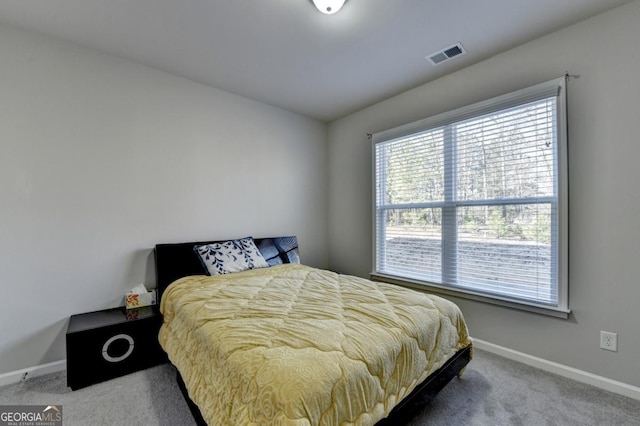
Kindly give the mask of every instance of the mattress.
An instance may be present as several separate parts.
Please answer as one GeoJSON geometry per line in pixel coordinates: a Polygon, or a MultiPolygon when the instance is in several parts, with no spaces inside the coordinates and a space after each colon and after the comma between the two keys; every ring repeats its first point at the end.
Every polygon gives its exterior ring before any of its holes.
{"type": "Polygon", "coordinates": [[[159,334],[160,343],[182,376],[190,397],[197,405],[209,425],[372,425],[387,416],[394,406],[459,350],[472,344],[464,319],[456,304],[439,297],[389,284],[380,283],[297,264],[287,264],[225,275],[184,277],[171,284],[164,293],[161,304],[164,321],[159,334]]]}

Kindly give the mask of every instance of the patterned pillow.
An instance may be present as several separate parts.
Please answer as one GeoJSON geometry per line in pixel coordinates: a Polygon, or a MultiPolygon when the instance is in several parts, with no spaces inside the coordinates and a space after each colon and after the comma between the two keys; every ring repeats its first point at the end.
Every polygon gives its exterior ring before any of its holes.
{"type": "Polygon", "coordinates": [[[250,269],[268,267],[269,265],[255,245],[254,240],[250,237],[241,239],[218,242],[200,246],[194,246],[194,250],[199,256],[209,275],[225,274],[244,271],[250,269]]]}

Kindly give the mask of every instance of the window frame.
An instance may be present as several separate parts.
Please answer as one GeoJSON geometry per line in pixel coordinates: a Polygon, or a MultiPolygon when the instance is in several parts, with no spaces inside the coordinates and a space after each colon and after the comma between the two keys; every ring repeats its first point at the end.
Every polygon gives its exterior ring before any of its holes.
{"type": "MultiPolygon", "coordinates": [[[[500,96],[400,126],[372,134],[372,203],[373,219],[372,228],[373,244],[372,259],[373,271],[370,277],[375,280],[388,282],[431,291],[549,315],[567,319],[569,314],[568,239],[568,147],[567,110],[567,75],[561,78],[552,80],[500,96]],[[493,294],[488,294],[484,291],[475,291],[465,288],[404,277],[379,271],[377,254],[379,234],[383,232],[383,222],[378,220],[377,196],[380,190],[377,188],[376,145],[414,134],[427,131],[465,120],[511,108],[556,95],[556,113],[555,134],[557,142],[557,152],[555,156],[557,179],[557,197],[553,197],[553,202],[557,202],[557,232],[555,236],[557,243],[555,270],[557,297],[557,305],[551,305],[493,294]]],[[[430,206],[441,205],[444,219],[444,207],[450,204],[446,200],[442,202],[424,203],[430,206]]],[[[515,200],[509,199],[499,199],[498,204],[508,204],[515,200]]],[[[476,204],[473,200],[453,203],[459,205],[476,204]]],[[[441,251],[446,250],[447,244],[443,238],[441,251]]],[[[444,185],[450,188],[456,185],[444,185]]]]}

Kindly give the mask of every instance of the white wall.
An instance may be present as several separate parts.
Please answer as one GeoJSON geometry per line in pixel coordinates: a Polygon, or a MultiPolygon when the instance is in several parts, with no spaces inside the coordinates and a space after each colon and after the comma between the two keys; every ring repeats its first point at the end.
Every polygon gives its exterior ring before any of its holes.
{"type": "Polygon", "coordinates": [[[578,76],[569,81],[570,219],[570,306],[573,312],[568,321],[457,298],[453,299],[463,310],[473,336],[512,349],[636,386],[640,386],[638,362],[640,351],[640,215],[640,138],[637,131],[640,107],[640,0],[619,8],[537,40],[348,116],[331,124],[329,130],[329,265],[337,271],[365,276],[371,271],[371,146],[365,134],[389,128],[561,76],[567,71],[578,76]],[[618,332],[619,351],[615,353],[599,350],[599,330],[618,332]]]}
{"type": "Polygon", "coordinates": [[[326,216],[327,186],[327,126],[322,123],[120,59],[1,25],[0,30],[0,296],[0,374],[65,358],[64,336],[69,315],[121,305],[124,292],[139,282],[155,287],[154,263],[151,250],[156,243],[247,236],[298,235],[304,263],[327,267],[326,216]]]}

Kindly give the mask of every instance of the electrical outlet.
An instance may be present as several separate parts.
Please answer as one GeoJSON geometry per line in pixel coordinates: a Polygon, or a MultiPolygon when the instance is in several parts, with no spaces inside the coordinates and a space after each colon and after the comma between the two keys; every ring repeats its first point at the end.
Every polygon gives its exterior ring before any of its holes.
{"type": "Polygon", "coordinates": [[[617,333],[615,333],[604,331],[600,331],[600,348],[606,350],[617,352],[617,333]]]}

